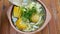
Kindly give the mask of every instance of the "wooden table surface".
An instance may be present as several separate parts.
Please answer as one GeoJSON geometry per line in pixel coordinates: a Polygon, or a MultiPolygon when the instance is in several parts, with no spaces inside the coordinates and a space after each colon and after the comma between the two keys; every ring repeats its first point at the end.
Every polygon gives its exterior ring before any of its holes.
{"type": "MultiPolygon", "coordinates": [[[[47,7],[49,9],[49,13],[50,12],[52,17],[48,25],[41,31],[36,33],[37,34],[60,34],[60,0],[41,0],[47,7]]],[[[7,14],[6,13],[8,9],[11,5],[8,1],[9,0],[4,0],[4,3],[3,0],[0,0],[0,34],[22,34],[20,33],[19,33],[12,28],[7,17],[7,14]],[[4,8],[4,10],[2,10],[2,7],[3,3],[5,6],[3,6],[4,8]]]]}

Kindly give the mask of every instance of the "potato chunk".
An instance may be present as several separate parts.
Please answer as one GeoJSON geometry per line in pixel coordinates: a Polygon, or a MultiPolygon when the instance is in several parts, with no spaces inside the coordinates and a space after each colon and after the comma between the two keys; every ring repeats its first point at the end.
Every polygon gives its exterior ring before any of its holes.
{"type": "Polygon", "coordinates": [[[39,15],[37,14],[33,15],[32,14],[31,21],[36,23],[39,19],[39,15]]]}

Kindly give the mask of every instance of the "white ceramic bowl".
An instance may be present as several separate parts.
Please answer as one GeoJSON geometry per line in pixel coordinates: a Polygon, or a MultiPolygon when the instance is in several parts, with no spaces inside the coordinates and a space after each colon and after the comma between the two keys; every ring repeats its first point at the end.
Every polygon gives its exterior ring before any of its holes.
{"type": "Polygon", "coordinates": [[[40,3],[45,7],[46,13],[46,18],[44,23],[40,28],[35,31],[31,32],[23,32],[17,29],[16,28],[13,24],[11,18],[11,12],[13,11],[11,11],[13,7],[13,5],[11,5],[7,12],[7,15],[10,23],[13,28],[18,32],[24,34],[33,34],[42,30],[49,22],[51,18],[51,15],[49,11],[42,1],[39,0],[40,3]]]}

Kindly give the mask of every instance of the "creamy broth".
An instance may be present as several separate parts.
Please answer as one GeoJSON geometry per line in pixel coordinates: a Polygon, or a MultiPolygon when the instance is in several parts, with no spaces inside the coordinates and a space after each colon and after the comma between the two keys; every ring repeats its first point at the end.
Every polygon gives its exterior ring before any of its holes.
{"type": "Polygon", "coordinates": [[[45,20],[46,16],[46,14],[44,6],[38,2],[33,2],[29,3],[29,4],[25,6],[26,5],[20,6],[15,6],[13,7],[12,18],[13,23],[18,30],[26,32],[34,31],[40,28],[43,24],[45,20]]]}

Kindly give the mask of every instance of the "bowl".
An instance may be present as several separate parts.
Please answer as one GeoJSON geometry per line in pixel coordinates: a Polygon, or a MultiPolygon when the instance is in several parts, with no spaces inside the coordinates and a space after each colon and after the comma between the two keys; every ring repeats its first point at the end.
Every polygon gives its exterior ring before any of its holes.
{"type": "Polygon", "coordinates": [[[45,27],[49,22],[51,18],[51,15],[49,11],[46,6],[47,5],[43,5],[45,4],[41,1],[39,0],[37,1],[40,2],[44,7],[46,11],[46,18],[44,23],[40,28],[35,31],[31,32],[23,32],[17,29],[16,28],[13,24],[12,20],[11,19],[11,12],[13,11],[11,11],[13,7],[13,5],[11,5],[7,12],[7,16],[12,27],[18,32],[24,34],[33,34],[40,31],[45,28],[45,27]]]}

